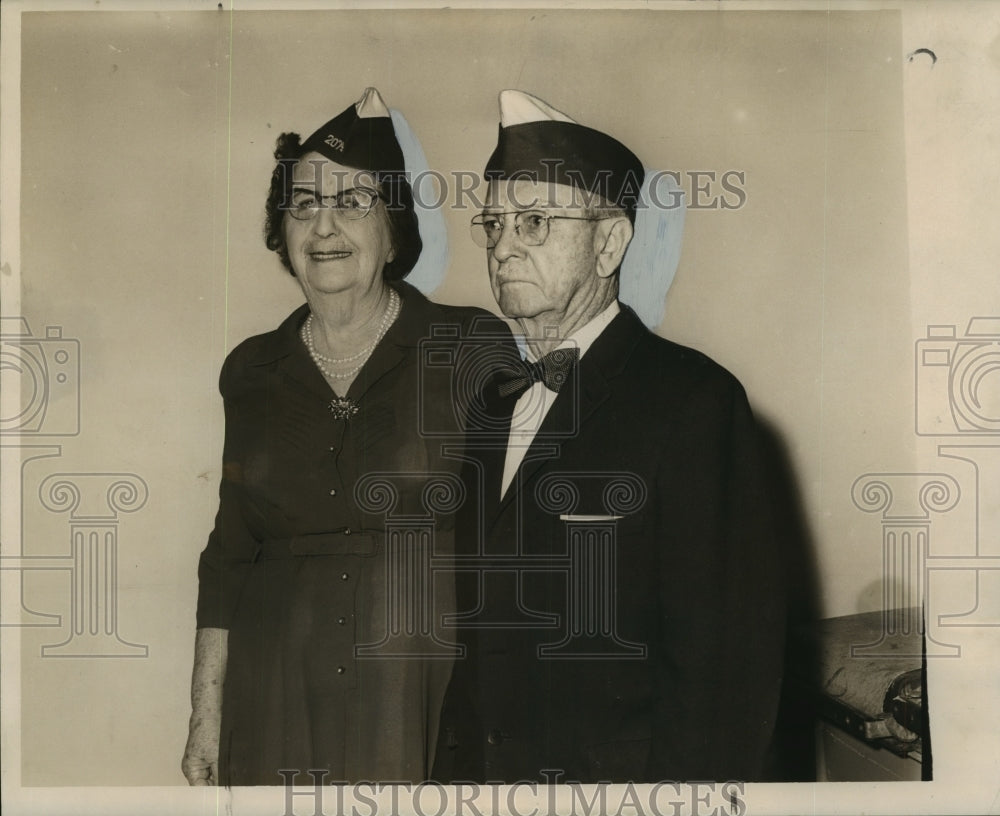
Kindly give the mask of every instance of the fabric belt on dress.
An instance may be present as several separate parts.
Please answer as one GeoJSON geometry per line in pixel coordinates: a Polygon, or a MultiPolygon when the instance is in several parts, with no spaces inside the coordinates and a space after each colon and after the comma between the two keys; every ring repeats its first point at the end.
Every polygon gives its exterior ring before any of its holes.
{"type": "Polygon", "coordinates": [[[268,539],[260,542],[257,559],[283,559],[304,556],[324,556],[351,555],[370,556],[376,553],[376,534],[369,532],[357,532],[346,529],[336,532],[309,534],[283,539],[268,539]]]}

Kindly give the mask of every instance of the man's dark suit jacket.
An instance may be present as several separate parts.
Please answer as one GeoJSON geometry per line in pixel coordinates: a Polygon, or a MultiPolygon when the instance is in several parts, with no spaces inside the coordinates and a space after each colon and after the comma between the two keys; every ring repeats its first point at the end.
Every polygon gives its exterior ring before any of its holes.
{"type": "Polygon", "coordinates": [[[704,355],[655,336],[625,307],[593,344],[555,401],[504,499],[499,494],[505,442],[482,450],[467,470],[470,497],[457,532],[459,626],[455,632],[467,653],[456,664],[446,698],[433,776],[440,781],[638,782],[758,778],[774,723],[782,672],[784,594],[754,421],[742,385],[729,373],[704,355]]]}

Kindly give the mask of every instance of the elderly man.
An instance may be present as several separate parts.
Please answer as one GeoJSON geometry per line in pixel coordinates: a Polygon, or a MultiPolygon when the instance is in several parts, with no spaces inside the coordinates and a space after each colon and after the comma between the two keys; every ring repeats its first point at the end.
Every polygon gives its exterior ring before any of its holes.
{"type": "Polygon", "coordinates": [[[460,535],[457,633],[466,651],[452,672],[433,775],[442,781],[608,782],[758,779],[773,726],[781,681],[784,604],[755,427],[743,388],[733,376],[703,354],[654,336],[618,298],[619,269],[632,235],[643,166],[627,147],[519,91],[503,91],[498,145],[488,162],[489,196],[484,212],[473,220],[473,235],[486,250],[491,287],[502,311],[522,326],[528,359],[487,389],[478,458],[468,468],[472,499],[460,535]]]}

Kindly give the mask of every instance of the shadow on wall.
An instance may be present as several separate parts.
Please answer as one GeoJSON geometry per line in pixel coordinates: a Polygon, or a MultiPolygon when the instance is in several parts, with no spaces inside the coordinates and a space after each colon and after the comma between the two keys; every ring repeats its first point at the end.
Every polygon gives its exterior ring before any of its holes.
{"type": "Polygon", "coordinates": [[[808,525],[797,478],[794,472],[786,443],[779,430],[765,419],[758,417],[770,491],[774,506],[779,548],[785,569],[787,604],[785,675],[774,740],[764,782],[805,782],[817,780],[816,763],[815,729],[817,717],[815,695],[820,683],[818,657],[811,638],[796,638],[795,633],[811,626],[820,616],[820,584],[814,540],[808,525]]]}

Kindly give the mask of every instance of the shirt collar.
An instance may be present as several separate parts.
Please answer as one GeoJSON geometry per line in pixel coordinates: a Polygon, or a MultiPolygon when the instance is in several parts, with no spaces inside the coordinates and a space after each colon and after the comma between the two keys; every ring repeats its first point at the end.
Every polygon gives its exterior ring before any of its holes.
{"type": "MultiPolygon", "coordinates": [[[[607,308],[561,342],[556,348],[577,348],[581,359],[600,335],[621,311],[618,299],[612,301],[607,308]]],[[[525,342],[523,348],[526,360],[530,362],[536,362],[537,358],[525,342]]],[[[518,337],[518,342],[520,346],[523,341],[523,337],[518,337]]]]}

